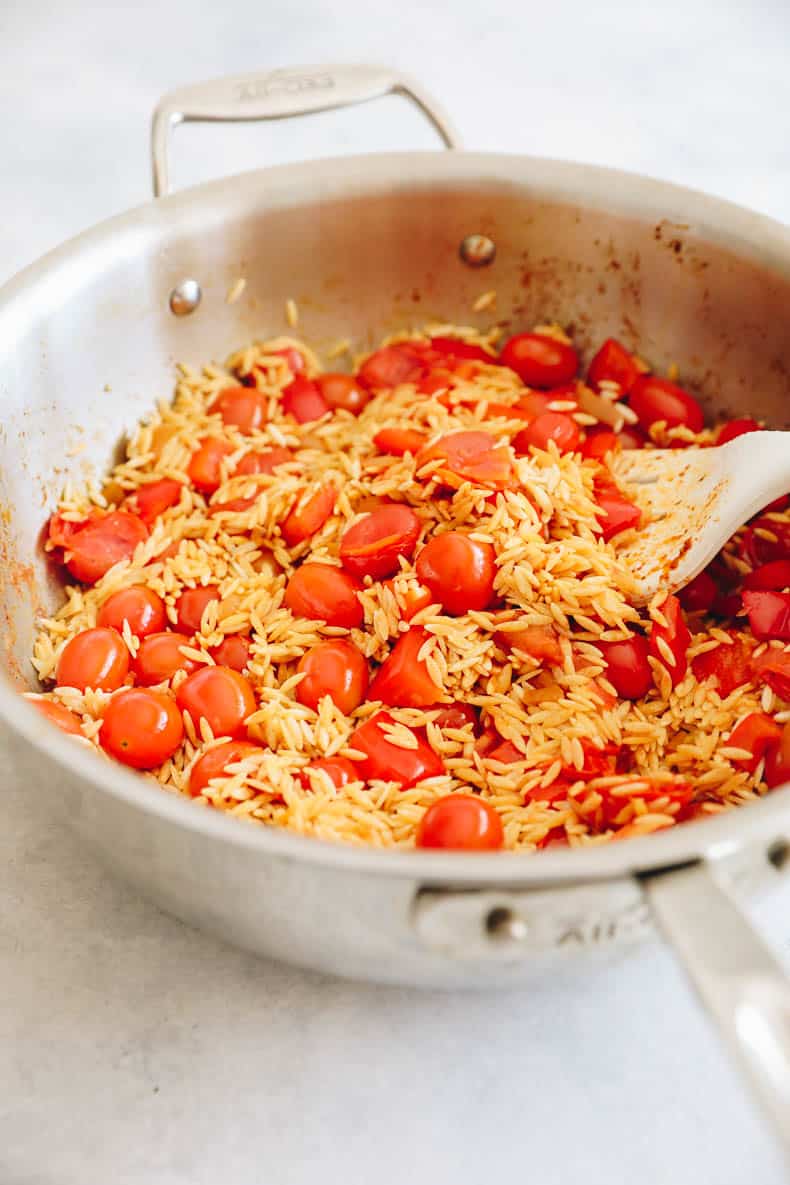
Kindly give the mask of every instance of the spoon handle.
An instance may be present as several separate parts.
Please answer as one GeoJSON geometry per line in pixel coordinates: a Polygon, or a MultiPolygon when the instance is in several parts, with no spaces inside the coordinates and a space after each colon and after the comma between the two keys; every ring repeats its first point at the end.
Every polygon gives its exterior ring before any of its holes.
{"type": "Polygon", "coordinates": [[[722,450],[727,452],[727,468],[733,479],[732,495],[742,512],[743,522],[783,495],[790,493],[790,432],[778,431],[759,431],[740,436],[722,446],[722,450]]]}

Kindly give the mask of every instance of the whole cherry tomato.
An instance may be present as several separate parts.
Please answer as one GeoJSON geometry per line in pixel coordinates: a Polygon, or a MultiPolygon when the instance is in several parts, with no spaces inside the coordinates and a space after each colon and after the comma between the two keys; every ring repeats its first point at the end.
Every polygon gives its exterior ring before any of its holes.
{"type": "Polygon", "coordinates": [[[203,439],[191,457],[187,469],[188,475],[193,485],[203,494],[212,494],[217,490],[222,482],[222,463],[229,454],[233,452],[233,446],[223,439],[208,437],[203,439]]]}
{"type": "Polygon", "coordinates": [[[326,373],[319,376],[316,381],[320,393],[328,406],[334,410],[345,410],[355,415],[359,414],[369,399],[369,392],[360,384],[354,376],[342,373],[326,373]]]}
{"type": "Polygon", "coordinates": [[[74,687],[82,691],[91,688],[95,690],[114,691],[121,687],[127,675],[129,667],[129,652],[120,634],[114,628],[96,627],[77,634],[68,642],[61,653],[57,668],[57,685],[74,687]]]}
{"type": "Polygon", "coordinates": [[[336,707],[347,716],[363,702],[367,691],[369,675],[366,659],[352,642],[340,638],[321,641],[304,654],[297,667],[297,673],[305,675],[295,690],[297,701],[317,711],[322,697],[328,694],[336,707]]]}
{"type": "Polygon", "coordinates": [[[286,588],[284,602],[294,615],[324,621],[329,625],[355,629],[363,623],[363,610],[357,594],[361,587],[355,579],[342,569],[323,563],[305,563],[292,574],[286,588]]]}
{"type": "Polygon", "coordinates": [[[198,731],[200,719],[205,718],[215,737],[228,736],[237,740],[246,734],[245,720],[256,710],[255,696],[249,681],[238,672],[227,667],[211,666],[200,668],[181,683],[176,694],[178,706],[189,714],[198,731]]]}
{"type": "Polygon", "coordinates": [[[23,697],[44,717],[63,731],[68,734],[83,736],[80,719],[77,715],[56,701],[27,696],[23,697]]]}
{"type": "Polygon", "coordinates": [[[494,596],[494,579],[496,572],[496,554],[491,544],[474,540],[460,531],[450,531],[432,537],[421,550],[416,560],[416,571],[419,578],[448,614],[456,616],[464,614],[471,610],[485,610],[494,596]]]}
{"type": "Polygon", "coordinates": [[[500,352],[499,363],[515,371],[527,386],[543,389],[556,387],[569,382],[576,376],[579,364],[578,356],[574,348],[547,335],[533,333],[523,333],[510,338],[500,352]]]}
{"type": "Polygon", "coordinates": [[[550,440],[554,442],[561,453],[578,451],[581,440],[580,429],[572,417],[562,412],[547,411],[539,416],[517,434],[512,444],[517,454],[528,454],[530,447],[546,450],[550,440]]]}
{"type": "Polygon", "coordinates": [[[113,697],[106,708],[99,735],[101,746],[119,762],[137,769],[145,770],[158,767],[178,749],[183,739],[183,723],[176,704],[169,695],[146,688],[129,688],[113,697]]]}
{"type": "Polygon", "coordinates": [[[203,794],[212,779],[222,777],[226,772],[228,767],[251,756],[262,754],[263,750],[260,746],[244,741],[230,741],[215,747],[203,754],[191,768],[189,786],[190,794],[194,797],[203,794]]]}
{"type": "Polygon", "coordinates": [[[629,399],[629,405],[639,418],[641,427],[647,429],[656,422],[665,421],[668,428],[684,426],[695,432],[700,432],[704,426],[704,418],[701,406],[695,398],[674,382],[651,375],[640,375],[633,385],[629,399]]]}
{"type": "Polygon", "coordinates": [[[490,804],[478,796],[470,794],[452,794],[438,799],[428,808],[419,824],[416,837],[416,846],[420,848],[477,851],[500,849],[504,843],[504,834],[500,816],[490,804]]]}
{"type": "Polygon", "coordinates": [[[266,421],[267,403],[266,395],[255,388],[241,386],[224,389],[208,407],[209,414],[219,414],[224,424],[235,427],[244,434],[249,434],[253,431],[262,427],[266,421]]]}
{"type": "Polygon", "coordinates": [[[183,634],[192,634],[200,632],[203,614],[208,604],[221,599],[218,588],[213,585],[207,585],[194,588],[185,588],[175,602],[176,616],[176,629],[183,634]]]}
{"type": "Polygon", "coordinates": [[[146,636],[142,641],[132,664],[137,682],[144,686],[155,685],[171,679],[176,672],[182,670],[190,673],[197,669],[198,664],[183,654],[181,648],[189,644],[190,640],[180,633],[165,631],[146,636]]]}
{"type": "Polygon", "coordinates": [[[640,634],[633,633],[628,640],[603,643],[598,643],[606,662],[606,677],[621,698],[632,700],[643,698],[653,686],[653,673],[648,661],[649,649],[647,639],[640,634]]]}
{"type": "Polygon", "coordinates": [[[121,633],[126,622],[133,636],[141,638],[153,633],[162,631],[166,625],[166,613],[164,603],[156,593],[144,586],[132,586],[112,594],[102,605],[97,616],[97,625],[105,627],[110,627],[121,633]]]}

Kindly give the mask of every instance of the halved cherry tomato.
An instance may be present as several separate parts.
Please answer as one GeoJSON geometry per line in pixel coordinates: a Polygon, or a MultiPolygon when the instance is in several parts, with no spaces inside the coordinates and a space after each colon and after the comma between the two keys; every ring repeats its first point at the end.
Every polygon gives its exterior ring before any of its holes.
{"type": "Polygon", "coordinates": [[[267,403],[266,396],[255,388],[240,386],[223,389],[207,409],[210,414],[220,414],[224,425],[237,427],[244,435],[262,427],[266,421],[267,403]]]}
{"type": "Polygon", "coordinates": [[[458,616],[473,610],[485,610],[494,596],[494,580],[496,572],[496,554],[491,544],[477,541],[460,531],[450,531],[432,537],[421,550],[416,561],[416,571],[418,577],[448,614],[458,616]]]}
{"type": "Polygon", "coordinates": [[[527,761],[525,755],[513,742],[509,741],[502,741],[494,747],[489,749],[485,753],[485,759],[488,761],[495,761],[502,764],[510,764],[527,761]]]}
{"type": "Polygon", "coordinates": [[[714,678],[721,696],[726,697],[736,688],[749,681],[751,677],[750,662],[752,647],[747,641],[736,633],[730,631],[731,644],[723,643],[710,650],[696,656],[692,661],[692,668],[697,679],[703,681],[709,678],[714,678]]]}
{"type": "Polygon", "coordinates": [[[442,436],[430,447],[421,451],[417,458],[418,469],[436,458],[443,463],[431,472],[430,477],[451,488],[457,489],[466,481],[494,490],[500,490],[509,487],[513,479],[513,467],[507,446],[497,445],[495,437],[484,431],[463,431],[442,436]]]}
{"type": "Polygon", "coordinates": [[[314,381],[302,375],[297,375],[283,390],[281,395],[283,412],[291,415],[300,423],[312,422],[321,418],[330,410],[329,405],[314,381]]]}
{"type": "Polygon", "coordinates": [[[77,521],[68,520],[58,513],[53,513],[50,517],[47,524],[47,542],[58,548],[67,549],[73,537],[89,525],[105,518],[105,512],[97,508],[92,508],[86,517],[77,521]]]}
{"type": "Polygon", "coordinates": [[[201,493],[212,494],[218,489],[222,481],[221,468],[223,460],[233,451],[233,446],[228,442],[219,438],[206,437],[202,440],[196,451],[192,454],[187,469],[188,475],[192,483],[201,493]]]}
{"type": "Polygon", "coordinates": [[[244,736],[246,732],[245,721],[256,709],[255,695],[248,680],[238,672],[228,667],[220,666],[201,667],[181,683],[176,694],[177,704],[182,711],[187,711],[198,730],[200,718],[205,718],[215,737],[226,736],[236,739],[244,736]]]}
{"type": "Polygon", "coordinates": [[[714,604],[718,591],[716,583],[708,571],[704,570],[697,575],[690,583],[678,593],[679,600],[684,609],[690,612],[708,612],[714,604]]]}
{"type": "Polygon", "coordinates": [[[656,422],[665,421],[668,428],[684,426],[695,432],[700,432],[704,426],[704,417],[702,409],[697,400],[680,386],[666,379],[659,378],[653,375],[640,375],[634,383],[630,393],[629,406],[639,418],[640,427],[647,429],[656,422]]]}
{"type": "Polygon", "coordinates": [[[640,634],[633,633],[629,639],[620,641],[597,643],[606,663],[606,677],[621,698],[635,700],[643,698],[653,686],[653,677],[652,670],[648,661],[649,647],[647,639],[640,634]]]}
{"type": "Polygon", "coordinates": [[[476,851],[500,849],[504,842],[504,833],[499,813],[487,802],[473,794],[451,794],[438,799],[427,809],[419,824],[416,836],[416,846],[420,848],[476,851]]]}
{"type": "Polygon", "coordinates": [[[684,619],[679,599],[670,593],[658,608],[668,622],[666,627],[654,621],[649,638],[649,652],[652,657],[663,664],[669,674],[673,688],[684,678],[688,668],[686,653],[691,641],[691,635],[684,619]],[[672,654],[672,662],[664,651],[666,646],[672,654]]]}
{"type": "Polygon", "coordinates": [[[617,382],[623,395],[627,395],[641,373],[632,355],[620,342],[613,338],[608,338],[602,345],[591,361],[588,370],[588,383],[597,390],[603,380],[617,382]]]}
{"type": "Polygon", "coordinates": [[[118,761],[135,769],[146,770],[160,766],[182,745],[184,731],[182,719],[174,701],[169,695],[146,688],[130,688],[113,697],[106,708],[98,737],[103,748],[118,761]]]}
{"type": "Polygon", "coordinates": [[[498,360],[496,356],[479,345],[467,342],[457,338],[439,336],[431,338],[431,348],[444,357],[482,362],[489,364],[497,364],[498,360]]]}
{"type": "Polygon", "coordinates": [[[374,438],[374,442],[380,451],[386,453],[397,456],[404,456],[407,452],[416,456],[425,442],[425,434],[414,429],[393,427],[382,429],[374,438]]]}
{"type": "Polygon", "coordinates": [[[790,559],[782,559],[768,562],[757,567],[744,578],[743,588],[747,590],[772,591],[781,591],[790,587],[790,559]]]}
{"type": "Polygon", "coordinates": [[[403,789],[407,789],[423,779],[438,776],[444,772],[444,766],[440,758],[421,736],[415,732],[416,748],[406,749],[389,741],[381,726],[394,723],[393,717],[382,710],[360,725],[350,737],[349,746],[365,754],[364,758],[355,760],[355,764],[362,779],[368,781],[376,779],[399,783],[403,789]]]}
{"type": "Polygon", "coordinates": [[[752,755],[748,758],[732,758],[733,763],[740,766],[753,773],[759,762],[765,755],[768,749],[778,745],[782,732],[780,727],[767,713],[755,712],[749,714],[734,728],[726,742],[726,746],[746,750],[752,755]]]}
{"type": "Polygon", "coordinates": [[[217,665],[229,667],[234,670],[241,672],[247,667],[250,659],[251,644],[250,639],[247,635],[239,634],[233,634],[225,637],[221,643],[210,649],[209,653],[217,665]]]}
{"type": "Polygon", "coordinates": [[[337,638],[319,642],[302,656],[296,671],[306,677],[296,686],[295,695],[300,703],[317,711],[322,697],[328,694],[336,707],[347,716],[364,701],[368,687],[369,673],[366,659],[353,643],[345,639],[337,638]]]}
{"type": "Polygon", "coordinates": [[[725,422],[720,428],[717,434],[716,441],[716,445],[722,445],[733,439],[745,434],[760,430],[760,425],[752,418],[747,417],[745,418],[735,419],[725,422]]]}
{"type": "Polygon", "coordinates": [[[790,520],[777,520],[762,515],[752,520],[743,538],[743,552],[754,566],[782,559],[790,559],[790,520]]]}
{"type": "Polygon", "coordinates": [[[155,482],[142,484],[136,491],[125,499],[124,507],[138,516],[149,528],[164,511],[178,504],[181,497],[182,483],[172,479],[165,478],[155,482]]]}
{"type": "Polygon", "coordinates": [[[260,746],[247,741],[229,741],[209,750],[201,756],[191,769],[189,784],[190,794],[194,797],[202,795],[213,779],[222,777],[230,766],[252,756],[262,754],[263,750],[260,746]]]}
{"type": "Polygon", "coordinates": [[[355,766],[349,759],[341,756],[335,756],[328,758],[320,758],[311,762],[300,771],[300,779],[304,787],[310,789],[311,783],[308,775],[310,770],[322,771],[326,773],[332,783],[336,788],[340,788],[354,781],[360,780],[360,775],[355,766]]]}
{"type": "Polygon", "coordinates": [[[743,596],[743,606],[748,616],[751,633],[759,640],[790,640],[790,593],[771,591],[744,591],[743,596]]]}
{"type": "Polygon", "coordinates": [[[132,586],[112,594],[99,609],[96,622],[99,626],[113,628],[121,634],[126,621],[133,636],[140,638],[164,630],[166,625],[166,613],[164,603],[156,593],[144,586],[132,586]]]}
{"type": "Polygon", "coordinates": [[[764,778],[769,789],[773,789],[785,783],[790,781],[790,724],[785,724],[778,744],[767,751],[764,778]]]}
{"type": "Polygon", "coordinates": [[[596,477],[594,481],[594,497],[599,510],[596,518],[601,530],[603,540],[607,542],[621,532],[638,526],[641,519],[641,510],[625,496],[614,483],[604,477],[596,477]]]}
{"type": "MultiPolygon", "coordinates": [[[[239,513],[247,510],[257,502],[257,495],[234,498],[227,501],[212,503],[208,509],[208,515],[212,517],[220,514],[239,513]]],[[[247,526],[237,527],[228,521],[223,524],[223,530],[230,533],[235,533],[239,531],[246,534],[247,526]]]]}
{"type": "Polygon", "coordinates": [[[332,409],[339,409],[348,411],[355,415],[359,414],[367,402],[370,396],[368,390],[359,384],[355,376],[343,373],[326,373],[319,376],[316,380],[319,391],[328,406],[332,409]]]}
{"type": "Polygon", "coordinates": [[[218,588],[212,585],[184,589],[176,601],[175,606],[177,619],[175,628],[182,634],[192,634],[200,632],[203,614],[208,604],[220,600],[220,594],[218,588]]]}
{"type": "Polygon", "coordinates": [[[66,545],[65,563],[70,573],[79,581],[86,584],[95,584],[109,569],[122,560],[131,559],[138,544],[147,539],[149,532],[147,526],[139,516],[124,511],[112,511],[106,514],[90,519],[69,535],[66,545]]]}
{"type": "Polygon", "coordinates": [[[304,491],[297,495],[295,502],[280,527],[283,539],[289,547],[295,547],[318,532],[333,512],[338,492],[332,484],[321,486],[306,498],[304,491]]]}
{"type": "Polygon", "coordinates": [[[82,631],[68,642],[61,653],[57,668],[56,680],[59,686],[74,687],[84,692],[88,688],[105,691],[113,691],[121,687],[128,673],[129,665],[129,652],[120,634],[113,628],[97,627],[82,631]]]}
{"type": "Polygon", "coordinates": [[[420,585],[408,585],[405,592],[401,592],[399,596],[395,593],[395,581],[390,579],[383,582],[389,588],[398,603],[401,619],[408,622],[419,612],[432,603],[432,595],[429,590],[420,585]]]}
{"type": "Polygon", "coordinates": [[[392,388],[406,382],[416,382],[425,370],[424,351],[419,351],[413,343],[400,343],[384,347],[374,352],[361,366],[357,376],[362,385],[372,390],[392,388]]]}
{"type": "Polygon", "coordinates": [[[237,465],[235,475],[273,474],[278,466],[293,461],[294,456],[290,449],[283,447],[275,447],[269,450],[258,452],[251,451],[243,455],[237,465]]]}
{"type": "Polygon", "coordinates": [[[522,333],[510,338],[500,352],[499,363],[515,371],[526,385],[543,389],[556,387],[571,381],[578,371],[579,361],[577,353],[571,346],[545,335],[533,333],[522,333]]]}
{"type": "Polygon", "coordinates": [[[345,627],[349,629],[361,626],[363,619],[363,610],[357,594],[361,586],[343,569],[326,564],[316,563],[305,563],[291,575],[285,593],[284,604],[296,616],[325,621],[328,625],[345,627]]]}
{"type": "Polygon", "coordinates": [[[418,659],[419,651],[430,635],[423,627],[413,627],[400,637],[388,657],[380,667],[369,687],[368,698],[372,701],[379,700],[387,705],[412,708],[433,706],[441,694],[441,688],[436,685],[429,673],[425,661],[418,659]]]}
{"type": "Polygon", "coordinates": [[[782,699],[790,701],[790,651],[771,647],[752,659],[752,669],[756,678],[770,687],[782,699]]]}
{"type": "Polygon", "coordinates": [[[587,429],[587,435],[580,448],[583,458],[603,461],[608,453],[619,450],[623,445],[618,434],[602,426],[598,425],[587,429]]]}
{"type": "Polygon", "coordinates": [[[137,682],[144,686],[155,685],[170,680],[177,671],[183,670],[189,674],[197,669],[198,664],[180,651],[182,647],[189,644],[189,640],[179,633],[165,631],[160,633],[152,634],[143,639],[132,664],[137,682]]]}
{"type": "Polygon", "coordinates": [[[518,455],[528,454],[530,447],[546,450],[550,440],[554,442],[561,453],[577,451],[581,441],[581,435],[578,425],[570,416],[562,412],[547,411],[539,416],[517,434],[513,441],[513,447],[518,455]]]}
{"type": "Polygon", "coordinates": [[[67,734],[83,736],[83,734],[79,717],[61,704],[55,701],[30,697],[26,695],[24,697],[40,714],[67,734]]]}
{"type": "Polygon", "coordinates": [[[495,633],[495,641],[506,650],[521,652],[538,662],[554,666],[562,665],[563,659],[563,652],[556,632],[552,626],[529,625],[515,630],[500,630],[495,633]]]}
{"type": "Polygon", "coordinates": [[[339,553],[342,564],[350,573],[360,579],[367,575],[378,581],[399,571],[399,557],[410,558],[414,551],[421,527],[421,521],[410,507],[399,504],[392,504],[379,507],[346,530],[341,540],[339,553]]]}
{"type": "Polygon", "coordinates": [[[442,729],[462,729],[470,724],[476,732],[479,724],[477,711],[472,704],[462,702],[457,702],[446,705],[438,705],[438,710],[433,722],[442,729]]]}

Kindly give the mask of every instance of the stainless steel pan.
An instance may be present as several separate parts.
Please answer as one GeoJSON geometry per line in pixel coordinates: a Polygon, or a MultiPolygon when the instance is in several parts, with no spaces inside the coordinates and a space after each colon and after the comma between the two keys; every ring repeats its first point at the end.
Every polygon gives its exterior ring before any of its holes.
{"type": "Polygon", "coordinates": [[[31,679],[29,657],[36,613],[57,603],[58,583],[41,554],[41,528],[66,478],[105,469],[124,430],[171,388],[173,361],[220,358],[249,338],[284,330],[283,302],[293,296],[302,311],[300,331],[318,344],[350,335],[361,348],[396,326],[434,316],[469,324],[473,299],[489,287],[516,327],[539,316],[572,323],[583,347],[609,334],[622,336],[659,364],[673,362],[713,408],[764,416],[776,425],[787,425],[790,342],[782,314],[790,307],[790,232],[768,219],[688,190],[600,168],[525,157],[461,152],[446,119],[412,82],[384,70],[354,66],[281,71],[193,87],[167,97],[154,116],[154,191],[166,194],[168,131],[182,119],[277,119],[399,92],[417,102],[452,151],[354,157],[264,169],[164,197],[91,230],[34,265],[0,291],[0,548],[0,622],[5,650],[0,715],[11,745],[33,747],[40,770],[36,793],[46,793],[110,865],[166,909],[247,948],[342,975],[454,987],[518,984],[570,957],[599,958],[659,927],[674,943],[694,982],[751,1075],[758,1092],[790,1146],[790,995],[778,966],[734,905],[732,894],[780,873],[790,849],[790,786],[745,809],[644,838],[582,851],[484,855],[356,850],[240,823],[166,793],[51,730],[17,693],[31,679]],[[240,276],[248,281],[243,299],[229,306],[225,294],[240,276]],[[478,254],[458,250],[470,234],[478,254]]]}

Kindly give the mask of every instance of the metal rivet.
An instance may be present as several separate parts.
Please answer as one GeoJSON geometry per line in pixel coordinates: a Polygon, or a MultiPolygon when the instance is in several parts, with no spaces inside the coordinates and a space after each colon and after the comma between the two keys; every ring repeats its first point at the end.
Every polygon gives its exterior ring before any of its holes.
{"type": "Polygon", "coordinates": [[[528,928],[524,919],[508,907],[495,907],[489,911],[485,919],[485,929],[488,935],[495,941],[499,943],[514,943],[523,941],[527,934],[528,928]]]}
{"type": "Polygon", "coordinates": [[[459,254],[462,261],[469,266],[475,268],[483,267],[492,263],[496,254],[496,246],[492,239],[482,234],[470,234],[463,239],[459,248],[459,254]]]}
{"type": "Polygon", "coordinates": [[[179,284],[171,291],[169,299],[169,306],[174,315],[181,317],[188,315],[195,311],[199,305],[202,297],[200,285],[194,279],[186,279],[179,284]]]}

